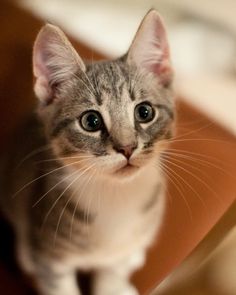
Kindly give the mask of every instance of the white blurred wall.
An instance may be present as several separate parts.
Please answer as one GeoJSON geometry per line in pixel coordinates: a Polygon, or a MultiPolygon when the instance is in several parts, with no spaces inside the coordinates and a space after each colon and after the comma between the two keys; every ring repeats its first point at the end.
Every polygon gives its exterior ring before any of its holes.
{"type": "Polygon", "coordinates": [[[59,25],[70,34],[97,50],[111,57],[117,57],[126,51],[143,16],[152,7],[156,7],[161,13],[167,22],[173,60],[176,71],[176,88],[179,95],[202,110],[215,120],[236,134],[236,118],[235,114],[236,104],[236,0],[200,0],[196,1],[188,0],[100,0],[96,1],[90,0],[18,0],[23,6],[42,18],[59,25]]]}

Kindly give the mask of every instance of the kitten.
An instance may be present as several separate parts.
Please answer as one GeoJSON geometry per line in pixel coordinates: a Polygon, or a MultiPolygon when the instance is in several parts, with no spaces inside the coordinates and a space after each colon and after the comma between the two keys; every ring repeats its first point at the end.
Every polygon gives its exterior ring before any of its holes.
{"type": "Polygon", "coordinates": [[[36,117],[30,119],[15,139],[21,146],[13,149],[5,160],[7,164],[1,184],[1,206],[16,231],[18,259],[24,271],[34,276],[41,295],[77,295],[81,294],[76,281],[76,270],[94,271],[93,295],[133,295],[139,292],[129,283],[129,276],[138,268],[144,264],[146,249],[152,242],[161,223],[165,205],[164,182],[159,163],[161,153],[172,134],[174,121],[174,102],[171,84],[172,80],[172,71],[166,34],[162,20],[155,10],[151,10],[145,17],[139,28],[127,54],[116,60],[85,64],[59,28],[49,24],[43,27],[37,37],[33,53],[33,67],[35,78],[35,93],[39,100],[36,117]]]}

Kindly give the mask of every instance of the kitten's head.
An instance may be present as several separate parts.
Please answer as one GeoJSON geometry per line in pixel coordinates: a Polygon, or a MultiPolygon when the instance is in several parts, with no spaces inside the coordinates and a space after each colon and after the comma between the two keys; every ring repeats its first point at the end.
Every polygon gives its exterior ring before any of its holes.
{"type": "Polygon", "coordinates": [[[134,175],[157,158],[167,139],[171,136],[174,116],[174,104],[171,86],[172,78],[172,69],[170,64],[169,49],[163,22],[156,11],[151,10],[145,17],[139,28],[127,54],[121,58],[113,61],[104,61],[85,65],[83,61],[60,29],[52,25],[46,25],[40,32],[35,43],[33,61],[36,80],[35,87],[35,92],[40,101],[38,112],[45,126],[46,131],[55,153],[67,165],[71,165],[86,173],[94,171],[99,175],[111,175],[118,178],[134,175]]]}

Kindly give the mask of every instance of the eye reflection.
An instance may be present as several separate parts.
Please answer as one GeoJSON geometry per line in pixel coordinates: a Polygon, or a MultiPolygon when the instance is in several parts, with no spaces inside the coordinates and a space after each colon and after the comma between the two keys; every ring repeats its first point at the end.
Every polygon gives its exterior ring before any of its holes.
{"type": "Polygon", "coordinates": [[[82,115],[80,119],[80,124],[83,129],[89,132],[93,132],[97,131],[101,129],[103,125],[103,121],[100,113],[96,111],[88,111],[82,115]]]}
{"type": "Polygon", "coordinates": [[[135,107],[135,111],[134,113],[136,121],[140,123],[147,123],[153,120],[154,116],[155,116],[155,112],[152,106],[148,103],[141,103],[135,107]]]}

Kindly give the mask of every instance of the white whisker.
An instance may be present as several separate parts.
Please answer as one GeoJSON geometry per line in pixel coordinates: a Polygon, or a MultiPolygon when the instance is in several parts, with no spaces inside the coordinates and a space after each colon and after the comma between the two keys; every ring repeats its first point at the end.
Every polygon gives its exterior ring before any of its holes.
{"type": "Polygon", "coordinates": [[[164,152],[162,153],[164,154],[168,154],[172,156],[173,157],[177,157],[181,158],[194,162],[203,166],[206,166],[215,168],[234,179],[236,179],[236,177],[220,166],[217,165],[204,159],[204,158],[208,159],[213,159],[223,165],[226,165],[226,163],[215,158],[202,155],[202,154],[187,152],[188,151],[181,152],[180,153],[178,149],[171,149],[164,152]],[[171,152],[171,150],[174,150],[178,152],[171,152]],[[203,157],[203,159],[199,159],[199,156],[203,157]],[[193,157],[194,155],[195,157],[195,158],[193,157]]]}
{"type": "Polygon", "coordinates": [[[170,161],[174,161],[178,163],[186,166],[190,168],[195,170],[206,177],[206,178],[210,178],[208,174],[201,169],[198,168],[187,162],[183,160],[174,158],[173,156],[169,155],[164,152],[163,151],[161,158],[162,156],[163,160],[168,159],[170,159],[170,161]]]}
{"type": "MultiPolygon", "coordinates": [[[[55,244],[57,236],[58,230],[60,225],[61,219],[63,215],[65,210],[66,210],[66,208],[69,203],[73,198],[75,194],[75,193],[79,190],[75,189],[71,196],[68,199],[59,217],[55,233],[54,240],[54,244],[55,244]]],[[[75,181],[71,183],[71,185],[76,181],[78,181],[78,179],[84,174],[83,172],[79,175],[80,176],[76,178],[75,181]]],[[[91,170],[94,165],[92,165],[87,168],[91,168],[91,170]]],[[[87,171],[90,169],[85,170],[87,171]]]]}
{"type": "MultiPolygon", "coordinates": [[[[82,188],[79,194],[79,197],[75,205],[71,220],[70,238],[70,240],[72,239],[73,231],[73,225],[76,211],[80,201],[83,196],[83,193],[85,189],[89,183],[91,178],[92,178],[93,174],[93,172],[87,179],[85,183],[84,183],[82,188]]],[[[94,165],[92,166],[94,166],[98,163],[94,163],[94,165]]]]}
{"type": "Polygon", "coordinates": [[[206,142],[219,143],[226,144],[234,146],[236,145],[236,143],[233,143],[229,141],[225,140],[221,140],[210,138],[191,138],[187,139],[180,139],[174,140],[176,139],[171,140],[173,139],[168,140],[168,142],[193,142],[197,141],[202,142],[206,142]]]}
{"type": "Polygon", "coordinates": [[[182,134],[176,137],[172,137],[174,138],[171,140],[176,140],[181,138],[186,137],[193,134],[203,130],[213,125],[213,122],[209,122],[211,123],[207,123],[207,124],[196,129],[190,131],[184,134],[182,134]]]}
{"type": "Polygon", "coordinates": [[[52,162],[63,160],[78,159],[76,160],[87,158],[85,159],[89,159],[93,158],[92,156],[88,155],[83,155],[81,156],[75,156],[63,157],[59,157],[48,159],[46,159],[41,161],[35,162],[37,163],[52,162]]]}
{"type": "MultiPolygon", "coordinates": [[[[95,165],[94,164],[90,166],[89,167],[82,171],[83,172],[79,174],[78,177],[77,177],[66,187],[55,201],[48,212],[47,213],[45,217],[42,225],[42,230],[50,214],[58,202],[64,194],[75,182],[91,168],[95,165]]],[[[78,171],[75,172],[78,173],[78,171]]]]}
{"type": "MultiPolygon", "coordinates": [[[[206,183],[200,178],[188,170],[179,165],[176,165],[178,164],[172,162],[172,161],[165,159],[165,161],[173,165],[178,168],[187,173],[196,179],[206,187],[210,191],[215,195],[216,199],[222,203],[222,201],[219,197],[217,193],[206,183]]],[[[199,194],[197,192],[197,194],[199,198],[199,201],[200,199],[202,203],[203,202],[199,194]]],[[[193,189],[188,183],[189,188],[191,188],[192,191],[193,189]]],[[[184,180],[180,175],[178,176],[180,177],[184,180]]],[[[187,185],[187,182],[185,182],[186,183],[187,185]]],[[[195,189],[194,191],[196,192],[195,189]]],[[[205,206],[205,203],[204,204],[205,206]]]]}
{"type": "Polygon", "coordinates": [[[174,181],[171,177],[173,177],[178,183],[182,188],[182,185],[179,180],[173,173],[172,169],[163,163],[160,163],[160,165],[162,169],[166,174],[167,177],[171,182],[180,194],[187,208],[188,213],[191,221],[193,221],[193,216],[191,208],[184,195],[183,191],[179,187],[174,181]],[[169,172],[170,174],[167,173],[169,172]]]}
{"type": "MultiPolygon", "coordinates": [[[[86,224],[88,225],[89,223],[89,216],[90,206],[93,199],[93,195],[92,194],[90,200],[88,200],[87,213],[86,215],[85,213],[86,219],[86,224]]],[[[91,177],[88,183],[88,184],[91,183],[91,182],[93,178],[93,182],[91,186],[93,186],[94,183],[96,178],[97,170],[95,170],[93,174],[93,177],[91,177]]],[[[88,226],[87,228],[88,231],[88,226]]]]}
{"type": "Polygon", "coordinates": [[[52,170],[34,179],[26,184],[20,189],[15,193],[12,196],[12,198],[15,198],[16,196],[17,195],[27,187],[32,184],[44,177],[46,177],[46,176],[56,172],[70,166],[80,163],[85,160],[88,160],[86,159],[82,159],[81,161],[77,161],[72,163],[67,164],[52,170]]]}
{"type": "Polygon", "coordinates": [[[33,151],[28,154],[19,162],[15,168],[16,171],[25,161],[29,159],[35,155],[40,153],[51,148],[51,145],[49,144],[44,146],[43,146],[33,151]]]}

